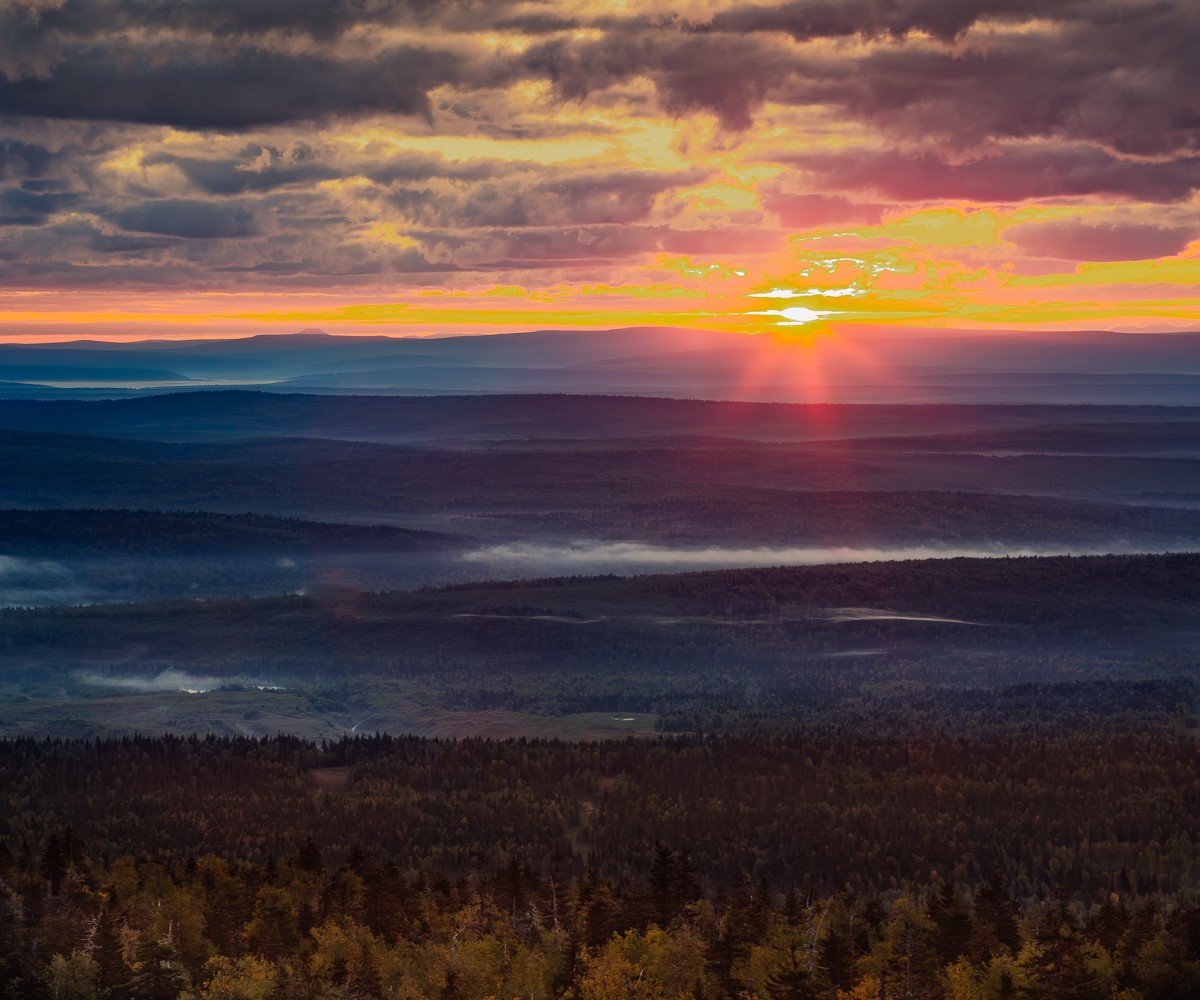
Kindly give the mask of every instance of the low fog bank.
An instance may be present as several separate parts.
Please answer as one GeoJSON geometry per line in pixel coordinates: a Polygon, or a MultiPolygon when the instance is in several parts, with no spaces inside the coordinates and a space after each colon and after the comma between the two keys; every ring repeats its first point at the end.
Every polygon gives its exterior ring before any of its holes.
{"type": "Polygon", "coordinates": [[[785,565],[809,565],[967,557],[980,558],[1063,555],[1149,554],[1192,550],[1194,546],[1152,548],[1119,542],[1110,545],[1092,546],[1055,545],[1035,546],[979,545],[970,546],[824,547],[673,547],[631,542],[580,541],[561,543],[516,543],[492,545],[462,554],[461,560],[480,566],[482,577],[511,577],[617,573],[623,575],[713,569],[748,568],[785,565]]]}
{"type": "Polygon", "coordinates": [[[195,675],[178,669],[168,668],[153,676],[113,676],[90,671],[76,671],[71,675],[76,683],[85,687],[132,694],[185,693],[200,694],[219,689],[238,689],[250,687],[260,690],[282,690],[281,686],[243,678],[216,677],[195,675]]]}
{"type": "Polygon", "coordinates": [[[469,580],[473,575],[467,565],[439,553],[346,553],[318,554],[308,558],[264,554],[260,555],[168,556],[91,556],[62,558],[56,561],[0,555],[0,607],[21,608],[188,599],[205,600],[307,594],[329,589],[368,591],[400,590],[469,580]]]}
{"type": "Polygon", "coordinates": [[[52,578],[60,578],[71,575],[63,566],[50,560],[42,560],[17,557],[0,554],[0,582],[8,582],[14,580],[52,578]]]}
{"type": "Polygon", "coordinates": [[[72,570],[58,562],[44,559],[18,557],[0,554],[0,607],[17,607],[88,603],[92,600],[88,590],[80,586],[72,570]]]}
{"type": "Polygon", "coordinates": [[[820,609],[811,613],[809,617],[833,623],[847,623],[881,621],[910,622],[923,622],[968,625],[980,625],[984,623],[934,615],[897,611],[898,610],[858,607],[820,609]]]}

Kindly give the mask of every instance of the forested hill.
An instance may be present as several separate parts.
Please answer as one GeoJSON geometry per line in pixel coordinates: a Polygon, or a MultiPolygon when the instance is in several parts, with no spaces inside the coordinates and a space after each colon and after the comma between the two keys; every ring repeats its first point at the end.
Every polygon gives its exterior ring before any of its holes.
{"type": "Polygon", "coordinates": [[[1170,555],[929,559],[915,561],[718,571],[646,577],[575,577],[459,585],[436,590],[381,594],[331,590],[313,596],[163,604],[49,608],[0,612],[7,652],[47,654],[56,649],[105,650],[139,643],[160,659],[203,659],[216,670],[240,656],[298,658],[336,654],[345,670],[368,658],[374,668],[426,665],[456,657],[488,658],[541,657],[569,649],[576,660],[632,656],[639,662],[662,664],[688,647],[701,649],[711,643],[712,628],[724,629],[720,642],[748,643],[763,653],[790,651],[808,637],[824,649],[837,631],[895,637],[919,626],[929,632],[987,628],[986,641],[1000,648],[1039,642],[1146,641],[1147,652],[1194,630],[1200,598],[1200,553],[1170,555]],[[738,632],[738,623],[759,629],[738,632]]]}
{"type": "Polygon", "coordinates": [[[473,396],[327,397],[226,390],[204,390],[125,400],[0,400],[0,428],[76,433],[86,427],[89,433],[168,440],[283,435],[379,440],[491,439],[630,437],[693,435],[783,441],[821,440],[889,435],[951,434],[1057,424],[1195,421],[1200,418],[1200,406],[899,405],[783,404],[597,395],[516,394],[473,396]]]}
{"type": "Polygon", "coordinates": [[[338,736],[351,730],[436,735],[616,735],[629,732],[780,732],[839,724],[858,732],[1008,732],[1019,726],[1092,730],[1153,723],[1181,730],[1197,728],[1197,608],[1200,604],[1200,555],[946,559],[719,571],[639,577],[565,577],[383,593],[359,590],[345,573],[318,582],[307,595],[0,610],[0,734],[100,735],[160,731],[338,736]]]}
{"type": "Polygon", "coordinates": [[[579,743],[400,740],[380,736],[319,745],[300,741],[143,738],[101,743],[0,742],[0,989],[15,1000],[77,998],[244,1000],[407,997],[413,1000],[696,998],[1069,998],[1087,1000],[1189,1000],[1200,990],[1200,911],[1195,904],[1200,832],[1195,742],[1175,734],[983,741],[846,737],[579,743]]]}
{"type": "Polygon", "coordinates": [[[467,539],[443,533],[378,525],[350,525],[253,514],[225,514],[196,511],[171,511],[111,509],[31,510],[0,510],[0,550],[9,555],[93,555],[179,553],[255,552],[261,550],[284,553],[291,551],[382,551],[399,552],[437,550],[469,544],[467,539]]]}

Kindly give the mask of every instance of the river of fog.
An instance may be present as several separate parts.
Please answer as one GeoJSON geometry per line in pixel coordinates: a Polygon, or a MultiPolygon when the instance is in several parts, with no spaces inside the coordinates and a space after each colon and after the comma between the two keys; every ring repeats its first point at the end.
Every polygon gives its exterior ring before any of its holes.
{"type": "Polygon", "coordinates": [[[173,599],[219,600],[244,596],[308,595],[331,591],[388,591],[484,580],[504,580],[565,575],[629,575],[702,570],[946,558],[1143,553],[1196,550],[1196,544],[1159,547],[1121,543],[1106,545],[907,545],[867,547],[775,546],[669,546],[630,541],[575,540],[554,542],[513,542],[482,546],[464,551],[409,553],[349,553],[278,556],[266,554],[200,557],[134,556],[115,558],[28,558],[0,554],[0,607],[35,607],[173,599]]]}
{"type": "Polygon", "coordinates": [[[103,673],[85,669],[71,671],[71,681],[81,689],[87,689],[87,693],[122,694],[155,694],[172,693],[203,694],[219,690],[278,692],[287,690],[286,686],[274,682],[246,676],[205,676],[174,668],[167,668],[153,675],[117,675],[109,671],[103,673]]]}
{"type": "Polygon", "coordinates": [[[791,565],[809,565],[967,557],[972,558],[993,558],[1048,555],[1127,554],[1194,550],[1194,546],[1149,549],[1141,545],[1077,546],[1063,545],[1029,546],[981,545],[969,546],[824,547],[810,546],[774,547],[723,547],[715,546],[677,547],[628,542],[578,541],[566,543],[513,543],[488,546],[464,553],[461,560],[480,566],[479,578],[492,578],[588,574],[636,574],[791,565]]]}
{"type": "Polygon", "coordinates": [[[0,554],[0,607],[40,606],[89,602],[91,598],[87,589],[80,586],[74,571],[62,563],[47,559],[17,557],[0,554]]]}
{"type": "Polygon", "coordinates": [[[177,669],[166,669],[154,676],[111,676],[84,670],[74,672],[73,677],[76,682],[88,687],[98,687],[114,692],[143,694],[171,692],[204,693],[229,683],[231,679],[196,675],[177,669]]]}

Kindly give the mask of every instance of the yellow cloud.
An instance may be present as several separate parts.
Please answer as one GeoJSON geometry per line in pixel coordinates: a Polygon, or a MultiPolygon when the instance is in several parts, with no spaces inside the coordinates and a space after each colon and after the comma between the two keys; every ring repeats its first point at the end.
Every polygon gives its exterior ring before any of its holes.
{"type": "Polygon", "coordinates": [[[1011,245],[1002,239],[1004,230],[1018,223],[1051,221],[1066,218],[1077,218],[1093,210],[1071,205],[1046,205],[1036,204],[1013,209],[979,208],[966,206],[929,208],[899,214],[879,225],[817,230],[793,238],[797,244],[849,238],[877,241],[892,241],[919,247],[969,247],[982,248],[1003,246],[1011,250],[1011,245]]]}
{"type": "Polygon", "coordinates": [[[365,230],[363,235],[376,242],[381,242],[406,249],[420,247],[420,243],[411,237],[400,232],[396,226],[385,223],[376,223],[365,230]]]}
{"type": "Polygon", "coordinates": [[[1195,285],[1200,292],[1200,260],[1192,258],[1171,258],[1162,260],[1102,262],[1084,262],[1071,271],[1039,275],[1013,275],[1006,280],[1012,287],[1048,287],[1114,285],[1195,285]]]}

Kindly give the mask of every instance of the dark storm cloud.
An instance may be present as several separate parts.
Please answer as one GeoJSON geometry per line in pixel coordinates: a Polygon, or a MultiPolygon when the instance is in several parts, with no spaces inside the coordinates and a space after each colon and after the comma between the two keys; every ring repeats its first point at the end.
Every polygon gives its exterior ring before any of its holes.
{"type": "Polygon", "coordinates": [[[733,227],[680,231],[663,226],[615,225],[589,225],[585,226],[486,230],[473,232],[459,252],[465,260],[478,269],[513,270],[548,268],[582,268],[657,253],[713,254],[722,255],[759,252],[778,249],[783,245],[783,235],[764,232],[761,227],[733,227]]]}
{"type": "Polygon", "coordinates": [[[69,181],[58,179],[30,179],[28,178],[21,181],[20,186],[22,190],[30,192],[60,192],[69,188],[69,181]]]}
{"type": "Polygon", "coordinates": [[[876,0],[799,0],[795,2],[772,5],[747,4],[715,14],[709,22],[692,26],[692,30],[745,33],[756,32],[782,32],[799,41],[856,36],[883,36],[902,37],[913,31],[925,32],[944,40],[952,40],[983,18],[1021,20],[1030,17],[1063,17],[1088,5],[1081,0],[901,0],[884,4],[876,0]]]}
{"type": "Polygon", "coordinates": [[[427,116],[430,112],[427,90],[458,78],[461,59],[453,53],[414,47],[393,49],[373,59],[345,59],[240,48],[227,56],[211,52],[205,59],[181,45],[166,55],[152,51],[121,54],[94,47],[79,53],[57,67],[49,78],[0,79],[0,111],[19,115],[58,118],[113,120],[189,128],[234,130],[328,116],[384,113],[427,116]]]}
{"type": "Polygon", "coordinates": [[[410,223],[432,227],[508,227],[630,224],[647,220],[659,195],[682,186],[700,183],[710,175],[706,170],[659,173],[624,171],[566,175],[541,181],[518,176],[505,181],[484,181],[462,192],[446,193],[403,187],[389,194],[389,201],[410,223]]]}
{"type": "Polygon", "coordinates": [[[103,256],[115,254],[143,258],[154,253],[180,244],[181,240],[172,237],[133,235],[104,232],[89,220],[77,216],[51,222],[35,232],[29,232],[16,248],[20,255],[41,258],[62,254],[67,248],[72,255],[85,251],[103,256]]]}
{"type": "Polygon", "coordinates": [[[777,46],[747,37],[690,34],[639,24],[589,41],[559,38],[532,46],[521,59],[522,69],[531,75],[550,79],[563,100],[582,101],[590,95],[643,75],[651,77],[666,112],[679,117],[695,111],[712,111],[728,129],[747,129],[754,114],[776,82],[787,77],[796,70],[791,56],[777,46]]]}
{"type": "Polygon", "coordinates": [[[81,197],[77,194],[68,192],[40,193],[26,190],[22,188],[0,189],[0,225],[40,226],[53,215],[77,203],[81,197]]]}
{"type": "Polygon", "coordinates": [[[258,262],[251,265],[234,265],[216,266],[209,269],[211,273],[269,277],[299,277],[311,283],[314,273],[327,280],[340,280],[356,277],[367,277],[387,274],[404,275],[437,274],[459,271],[458,267],[451,263],[433,261],[418,249],[410,247],[391,247],[378,256],[355,261],[353,252],[348,252],[335,268],[316,260],[258,262]]]}
{"type": "Polygon", "coordinates": [[[10,138],[0,140],[0,179],[17,179],[38,178],[47,173],[55,159],[55,155],[41,145],[10,138]]]}
{"type": "MultiPolygon", "coordinates": [[[[1126,49],[1129,40],[1087,25],[1056,32],[1025,34],[992,49],[957,53],[928,46],[878,46],[860,60],[830,66],[828,74],[807,76],[782,91],[782,96],[798,103],[829,103],[842,109],[850,117],[911,140],[964,148],[993,139],[1051,137],[1088,142],[1135,154],[1173,154],[1197,149],[1200,126],[1190,95],[1200,83],[1200,63],[1150,51],[1150,56],[1126,49]]],[[[1169,34],[1176,27],[1168,24],[1160,29],[1169,34]]]]}
{"type": "Polygon", "coordinates": [[[461,30],[475,29],[505,15],[512,4],[506,0],[203,0],[199,2],[176,2],[172,0],[81,0],[60,4],[27,5],[19,1],[7,12],[12,24],[26,32],[25,37],[92,38],[106,33],[131,29],[188,32],[220,37],[303,36],[327,43],[354,29],[437,24],[461,30]]]}
{"type": "Polygon", "coordinates": [[[616,24],[600,38],[557,37],[531,47],[522,59],[525,72],[548,77],[564,100],[577,100],[643,75],[654,81],[663,109],[678,116],[706,109],[732,129],[747,129],[767,98],[785,103],[827,106],[888,133],[959,149],[994,138],[1056,137],[1097,144],[1133,155],[1177,154],[1200,149],[1200,111],[1193,97],[1200,87],[1200,6],[1132,0],[1090,0],[1086,3],[1001,0],[845,0],[746,7],[724,12],[697,26],[675,21],[664,27],[636,19],[616,24]],[[858,48],[789,46],[784,38],[800,42],[851,39],[866,43],[858,48]]]}
{"type": "Polygon", "coordinates": [[[367,177],[379,184],[414,183],[439,178],[461,181],[485,181],[532,168],[532,164],[516,161],[503,161],[487,159],[476,159],[461,161],[451,161],[438,154],[406,153],[392,157],[365,172],[367,177]]]}
{"type": "Polygon", "coordinates": [[[574,30],[586,26],[597,26],[597,19],[591,18],[586,20],[553,12],[549,9],[544,12],[499,16],[492,27],[497,31],[513,31],[529,35],[542,35],[574,30]]]}
{"type": "Polygon", "coordinates": [[[302,261],[291,261],[287,262],[261,262],[251,265],[238,265],[220,266],[210,269],[215,273],[273,275],[296,275],[312,270],[312,262],[302,261]]]}
{"type": "Polygon", "coordinates": [[[124,261],[116,263],[79,265],[62,261],[30,261],[12,258],[0,251],[0,280],[7,284],[35,288],[101,288],[117,286],[142,286],[148,288],[171,287],[204,287],[205,270],[188,264],[158,264],[148,265],[140,262],[124,261]]]}
{"type": "Polygon", "coordinates": [[[523,267],[572,266],[657,251],[662,248],[663,230],[653,227],[615,225],[538,229],[501,230],[480,234],[480,248],[474,251],[468,247],[468,252],[478,257],[480,266],[519,269],[523,267]]]}
{"type": "Polygon", "coordinates": [[[84,0],[40,7],[36,17],[11,3],[2,16],[10,38],[0,45],[0,110],[31,116],[112,120],[228,130],[339,116],[386,114],[430,116],[429,90],[448,83],[465,93],[527,79],[550,79],[562,100],[580,101],[641,76],[653,81],[662,110],[677,116],[710,111],[730,130],[748,129],[765,100],[829,106],[888,132],[962,146],[994,138],[1058,137],[1095,143],[1138,156],[1200,151],[1200,113],[1193,96],[1200,87],[1200,5],[1152,0],[820,0],[735,6],[698,23],[656,12],[620,17],[552,4],[362,0],[218,0],[181,4],[166,0],[84,0]],[[407,43],[378,41],[376,55],[341,43],[352,29],[408,28],[407,43]],[[490,29],[536,40],[518,57],[489,52],[471,38],[490,29]],[[809,46],[823,40],[864,42],[854,47],[809,46]],[[428,47],[412,43],[413,29],[427,28],[428,47]]]}
{"type": "Polygon", "coordinates": [[[341,176],[341,171],[318,161],[311,152],[285,158],[277,149],[255,145],[244,150],[239,158],[217,159],[180,156],[163,152],[149,154],[142,159],[143,166],[170,164],[176,166],[193,186],[206,193],[216,195],[230,195],[248,192],[266,192],[281,187],[315,182],[341,176]]]}
{"type": "Polygon", "coordinates": [[[1126,153],[1147,155],[1200,149],[1200,113],[1193,98],[1200,84],[1200,61],[1194,57],[1200,40],[1200,6],[1147,0],[906,0],[885,4],[868,0],[829,0],[772,6],[749,6],[715,16],[704,31],[749,33],[761,38],[778,31],[800,41],[828,38],[894,39],[894,44],[872,45],[862,57],[838,53],[829,59],[824,74],[802,68],[793,78],[779,81],[778,96],[800,103],[829,103],[886,131],[961,144],[993,137],[1058,136],[1106,145],[1126,153]],[[968,29],[1018,24],[1044,18],[1021,33],[986,33],[966,48],[908,38],[908,32],[925,32],[946,43],[964,36],[968,29]]]}
{"type": "Polygon", "coordinates": [[[253,213],[242,206],[219,204],[204,201],[180,199],[164,199],[144,203],[111,213],[111,220],[124,230],[193,239],[239,238],[255,235],[261,231],[253,213]]]}
{"type": "Polygon", "coordinates": [[[400,20],[407,14],[415,15],[433,8],[438,0],[411,1],[404,3],[349,3],[344,0],[209,0],[204,3],[165,4],[123,3],[113,5],[128,23],[137,23],[140,16],[149,15],[150,22],[165,27],[222,35],[244,36],[278,32],[303,34],[321,41],[330,40],[359,25],[381,25],[400,20]]]}
{"type": "Polygon", "coordinates": [[[102,254],[84,266],[60,259],[31,261],[23,249],[11,249],[0,243],[0,283],[31,288],[175,287],[229,289],[233,278],[303,288],[375,283],[381,275],[394,276],[396,280],[457,271],[456,265],[431,261],[418,251],[402,248],[379,259],[356,260],[351,252],[335,263],[320,258],[289,261],[268,261],[244,265],[207,264],[184,259],[163,258],[155,255],[173,245],[172,241],[96,234],[85,241],[88,249],[102,254]]]}
{"type": "Polygon", "coordinates": [[[152,238],[103,233],[94,228],[84,241],[84,245],[87,250],[100,254],[118,254],[132,256],[143,256],[149,253],[169,248],[177,245],[177,240],[170,238],[152,238]]]}
{"type": "Polygon", "coordinates": [[[0,76],[11,78],[37,77],[46,75],[54,64],[62,58],[58,35],[54,31],[46,29],[40,16],[23,5],[9,2],[0,4],[0,76]]]}

